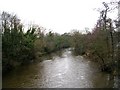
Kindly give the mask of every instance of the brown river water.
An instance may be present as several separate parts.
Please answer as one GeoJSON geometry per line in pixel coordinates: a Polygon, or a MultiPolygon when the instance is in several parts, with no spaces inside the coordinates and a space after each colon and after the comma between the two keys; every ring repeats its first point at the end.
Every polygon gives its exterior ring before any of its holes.
{"type": "MultiPolygon", "coordinates": [[[[52,55],[52,56],[52,58],[44,58],[44,60],[42,62],[32,63],[28,65],[22,66],[12,71],[7,75],[3,77],[3,88],[110,88],[114,87],[114,80],[109,78],[112,75],[102,72],[100,72],[96,63],[84,58],[85,57],[79,56],[74,56],[71,51],[70,49],[65,49],[58,55],[57,53],[52,55]]],[[[49,57],[51,56],[51,55],[46,56],[49,57]]]]}

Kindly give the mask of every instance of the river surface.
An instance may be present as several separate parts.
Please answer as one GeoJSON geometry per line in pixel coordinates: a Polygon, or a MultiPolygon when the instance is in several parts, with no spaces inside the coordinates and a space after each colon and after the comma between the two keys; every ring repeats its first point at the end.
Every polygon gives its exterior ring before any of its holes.
{"type": "Polygon", "coordinates": [[[98,65],[94,62],[92,62],[86,59],[81,56],[74,56],[71,51],[70,49],[67,49],[62,51],[61,55],[55,54],[53,55],[51,59],[46,58],[46,59],[41,62],[33,63],[32,64],[23,66],[13,71],[12,71],[7,75],[3,77],[3,88],[41,88],[107,88],[113,87],[113,80],[110,80],[110,75],[106,73],[100,72],[98,69],[98,65]]]}

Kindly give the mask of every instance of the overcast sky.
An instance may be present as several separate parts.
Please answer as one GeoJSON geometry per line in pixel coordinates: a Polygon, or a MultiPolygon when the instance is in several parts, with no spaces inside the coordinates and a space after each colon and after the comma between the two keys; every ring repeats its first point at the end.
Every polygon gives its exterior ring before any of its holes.
{"type": "Polygon", "coordinates": [[[77,29],[83,32],[84,28],[87,27],[91,29],[92,28],[93,28],[99,16],[99,12],[96,11],[95,8],[99,8],[102,7],[102,2],[108,2],[111,0],[0,0],[0,11],[6,11],[8,12],[17,14],[17,15],[22,21],[25,25],[32,24],[37,24],[46,28],[47,30],[50,29],[54,32],[62,33],[71,31],[73,29],[77,29]]]}

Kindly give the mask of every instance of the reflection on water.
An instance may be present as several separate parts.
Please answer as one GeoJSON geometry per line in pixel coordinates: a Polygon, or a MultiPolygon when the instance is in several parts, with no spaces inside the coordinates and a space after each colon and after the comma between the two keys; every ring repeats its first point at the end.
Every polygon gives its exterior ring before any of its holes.
{"type": "Polygon", "coordinates": [[[16,87],[23,88],[21,87],[28,88],[26,87],[31,88],[98,88],[113,87],[113,81],[111,81],[109,80],[110,76],[109,74],[100,72],[97,68],[97,67],[96,63],[92,62],[89,61],[81,56],[76,56],[72,55],[70,50],[68,48],[61,53],[59,53],[59,55],[54,54],[52,55],[52,59],[48,60],[45,60],[49,58],[47,58],[46,57],[44,61],[38,63],[34,63],[26,66],[24,66],[13,71],[3,78],[3,87],[16,87]]]}

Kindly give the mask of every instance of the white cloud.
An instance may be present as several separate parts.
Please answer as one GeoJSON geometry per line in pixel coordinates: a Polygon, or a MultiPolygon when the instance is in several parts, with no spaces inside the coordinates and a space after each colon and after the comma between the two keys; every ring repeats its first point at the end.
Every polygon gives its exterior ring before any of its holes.
{"type": "MultiPolygon", "coordinates": [[[[97,20],[99,15],[98,12],[93,10],[95,8],[101,7],[101,2],[105,0],[4,0],[0,0],[0,10],[3,11],[13,12],[17,14],[21,19],[24,23],[28,24],[32,22],[40,25],[48,29],[51,29],[56,32],[61,33],[68,32],[72,29],[77,29],[82,30],[86,27],[92,28],[97,20]]],[[[110,1],[108,0],[106,0],[106,1],[110,1]]]]}

